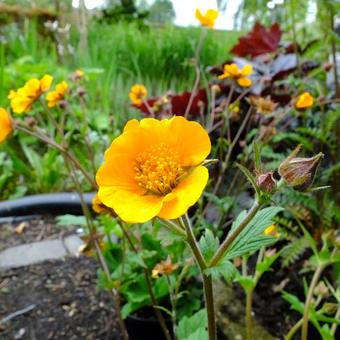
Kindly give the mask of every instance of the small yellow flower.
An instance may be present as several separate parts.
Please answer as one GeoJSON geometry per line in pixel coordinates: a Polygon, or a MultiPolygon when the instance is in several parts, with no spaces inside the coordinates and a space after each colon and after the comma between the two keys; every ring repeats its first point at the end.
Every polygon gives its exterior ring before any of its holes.
{"type": "Polygon", "coordinates": [[[92,207],[93,211],[97,213],[98,214],[102,214],[106,213],[108,214],[112,214],[112,209],[109,208],[104,205],[96,194],[92,200],[92,207]]]}
{"type": "Polygon", "coordinates": [[[114,210],[122,220],[132,223],[143,223],[157,216],[166,219],[175,219],[183,215],[200,197],[208,179],[208,169],[201,165],[210,152],[211,146],[209,136],[202,126],[196,122],[191,122],[180,116],[176,116],[170,119],[159,120],[151,118],[146,118],[139,121],[133,119],[127,123],[122,134],[115,139],[105,154],[104,163],[97,172],[96,179],[99,187],[98,196],[103,203],[114,210]]]}
{"type": "Polygon", "coordinates": [[[251,78],[246,77],[252,74],[253,70],[252,65],[248,64],[247,64],[241,69],[238,68],[237,64],[233,63],[232,64],[228,64],[224,65],[224,73],[217,78],[222,79],[231,78],[237,81],[237,82],[239,86],[244,87],[250,87],[252,84],[251,78]]]}
{"type": "Polygon", "coordinates": [[[219,14],[220,13],[216,10],[212,9],[208,9],[204,15],[197,7],[195,14],[196,19],[199,21],[202,26],[210,28],[214,28],[215,22],[219,14]]]}
{"type": "Polygon", "coordinates": [[[170,257],[169,257],[164,261],[159,262],[161,263],[156,264],[153,270],[152,271],[152,278],[158,278],[160,274],[161,275],[169,275],[173,273],[178,267],[178,264],[173,264],[171,261],[170,257]]]}
{"type": "Polygon", "coordinates": [[[44,92],[48,91],[50,87],[53,80],[53,77],[49,75],[44,75],[42,79],[39,80],[34,78],[26,82],[24,86],[20,88],[16,91],[11,90],[8,96],[11,102],[11,107],[14,112],[20,114],[26,112],[28,112],[33,104],[44,92]]]}
{"type": "Polygon", "coordinates": [[[304,93],[300,95],[297,99],[295,103],[295,107],[298,109],[306,109],[310,107],[314,104],[314,100],[313,96],[309,93],[308,92],[304,92],[304,93]]]}
{"type": "Polygon", "coordinates": [[[4,141],[12,131],[13,129],[13,124],[10,115],[5,109],[1,108],[0,109],[0,143],[4,141]]]}
{"type": "Polygon", "coordinates": [[[129,97],[131,101],[134,105],[141,105],[143,101],[147,95],[147,90],[145,86],[141,84],[136,84],[132,86],[129,93],[129,97]]]}
{"type": "Polygon", "coordinates": [[[263,233],[265,234],[263,235],[269,236],[273,236],[277,238],[281,237],[280,236],[280,233],[277,232],[277,228],[275,224],[273,224],[271,225],[265,229],[263,233]]]}
{"type": "Polygon", "coordinates": [[[64,99],[66,93],[68,89],[68,86],[66,82],[64,81],[60,82],[62,83],[57,84],[55,90],[48,93],[46,97],[46,99],[48,102],[48,107],[51,108],[55,106],[56,106],[57,103],[63,99],[64,99]]]}

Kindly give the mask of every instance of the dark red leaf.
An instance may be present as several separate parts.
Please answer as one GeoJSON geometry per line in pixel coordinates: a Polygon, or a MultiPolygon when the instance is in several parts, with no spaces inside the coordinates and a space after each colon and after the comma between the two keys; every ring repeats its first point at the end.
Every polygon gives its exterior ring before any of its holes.
{"type": "Polygon", "coordinates": [[[274,23],[268,30],[261,23],[256,23],[251,32],[249,32],[246,36],[239,38],[239,42],[231,49],[231,53],[236,55],[242,57],[250,56],[255,57],[259,55],[276,51],[279,45],[282,34],[281,30],[278,23],[274,23]]]}

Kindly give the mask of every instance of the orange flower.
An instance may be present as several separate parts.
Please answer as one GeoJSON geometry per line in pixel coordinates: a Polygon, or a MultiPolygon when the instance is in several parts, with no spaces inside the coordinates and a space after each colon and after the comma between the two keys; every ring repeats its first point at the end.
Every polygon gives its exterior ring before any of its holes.
{"type": "Polygon", "coordinates": [[[131,101],[134,105],[141,105],[144,99],[147,95],[147,90],[144,85],[140,84],[136,84],[132,86],[129,93],[129,97],[131,101]]]}
{"type": "Polygon", "coordinates": [[[314,100],[313,96],[309,95],[311,94],[307,92],[302,93],[297,99],[295,103],[295,107],[298,109],[306,109],[310,107],[314,104],[314,100]]]}
{"type": "Polygon", "coordinates": [[[98,170],[96,178],[99,188],[98,195],[100,200],[107,206],[113,209],[123,221],[134,223],[143,223],[156,216],[166,219],[176,219],[185,213],[200,197],[208,179],[208,170],[201,164],[210,153],[211,145],[208,134],[199,123],[187,121],[184,117],[176,116],[170,119],[159,120],[151,118],[145,118],[140,121],[130,120],[126,125],[122,134],[115,139],[105,154],[104,164],[98,170]]]}
{"type": "Polygon", "coordinates": [[[42,79],[39,80],[34,78],[26,82],[24,86],[20,88],[16,91],[11,90],[8,96],[11,102],[11,107],[15,113],[20,113],[28,112],[33,104],[44,92],[48,91],[50,87],[53,80],[53,77],[49,75],[44,75],[42,79]]]}
{"type": "Polygon", "coordinates": [[[56,106],[57,103],[63,99],[64,99],[66,93],[68,89],[68,86],[66,82],[64,81],[60,82],[62,83],[57,84],[55,90],[48,93],[46,97],[46,99],[48,102],[48,107],[51,108],[55,106],[56,106]]]}
{"type": "Polygon", "coordinates": [[[202,26],[210,28],[214,28],[215,22],[219,14],[220,13],[216,10],[212,9],[208,9],[205,14],[201,14],[203,13],[197,8],[195,14],[196,19],[198,19],[198,20],[202,26]]]}
{"type": "Polygon", "coordinates": [[[247,64],[241,69],[238,68],[237,64],[233,63],[232,64],[228,64],[224,65],[224,73],[217,78],[222,79],[231,78],[235,80],[236,80],[239,86],[244,87],[248,87],[252,85],[252,83],[251,79],[246,76],[248,76],[252,74],[253,70],[252,65],[248,64],[247,64]]]}
{"type": "Polygon", "coordinates": [[[0,143],[4,141],[12,131],[13,129],[13,124],[11,118],[9,114],[5,109],[1,108],[0,109],[0,143]]]}

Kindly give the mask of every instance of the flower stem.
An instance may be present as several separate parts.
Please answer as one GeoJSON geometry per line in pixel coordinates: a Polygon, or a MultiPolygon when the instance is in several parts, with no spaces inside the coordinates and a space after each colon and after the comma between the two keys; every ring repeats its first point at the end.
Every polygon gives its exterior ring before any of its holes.
{"type": "Polygon", "coordinates": [[[216,326],[214,304],[213,289],[211,276],[204,273],[204,270],[208,267],[193,233],[192,226],[189,217],[185,213],[184,218],[179,218],[179,223],[185,228],[187,235],[187,241],[190,247],[199,266],[201,273],[203,281],[204,294],[205,298],[205,306],[207,311],[208,327],[209,340],[216,340],[216,326]]]}
{"type": "Polygon", "coordinates": [[[215,318],[214,301],[213,292],[212,279],[211,275],[206,275],[202,273],[205,301],[205,305],[207,310],[208,324],[208,328],[209,340],[215,340],[217,339],[216,330],[216,322],[215,318]]]}
{"type": "Polygon", "coordinates": [[[253,218],[262,206],[256,199],[255,201],[248,213],[243,220],[239,225],[223,242],[217,251],[208,264],[208,268],[216,265],[221,259],[225,254],[228,249],[232,243],[253,218]]]}
{"type": "Polygon", "coordinates": [[[302,325],[303,321],[303,318],[301,318],[290,330],[288,334],[285,336],[284,340],[291,340],[292,338],[302,325]]]}
{"type": "Polygon", "coordinates": [[[252,313],[252,309],[253,293],[253,289],[249,289],[251,290],[246,290],[246,329],[247,335],[246,339],[248,340],[252,340],[253,338],[253,332],[252,313]]]}
{"type": "Polygon", "coordinates": [[[314,290],[319,280],[321,274],[324,268],[324,266],[320,264],[319,264],[316,269],[313,276],[311,283],[309,287],[305,304],[304,309],[303,319],[302,323],[302,327],[301,340],[307,340],[308,338],[308,325],[309,309],[313,295],[314,290]]]}
{"type": "MultiPolygon", "coordinates": [[[[144,277],[147,287],[151,302],[153,308],[157,319],[161,327],[166,340],[172,340],[167,326],[164,318],[162,314],[158,308],[157,309],[158,303],[158,302],[153,291],[152,284],[150,277],[150,271],[146,266],[146,265],[144,260],[142,256],[142,260],[145,266],[143,269],[144,273],[144,277]]],[[[138,250],[137,249],[133,243],[131,238],[127,230],[124,225],[124,222],[120,223],[119,224],[119,225],[130,246],[131,250],[138,254],[138,250]]]]}

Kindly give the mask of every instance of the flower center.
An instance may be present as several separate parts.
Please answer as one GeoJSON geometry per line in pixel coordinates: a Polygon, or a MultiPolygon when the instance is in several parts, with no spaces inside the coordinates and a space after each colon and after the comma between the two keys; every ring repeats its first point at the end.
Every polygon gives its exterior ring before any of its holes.
{"type": "Polygon", "coordinates": [[[134,163],[134,169],[136,174],[135,179],[140,187],[142,187],[155,194],[161,195],[165,195],[171,192],[176,187],[180,180],[180,179],[186,172],[180,165],[178,152],[174,150],[165,143],[160,143],[150,147],[137,157],[134,163]]]}

